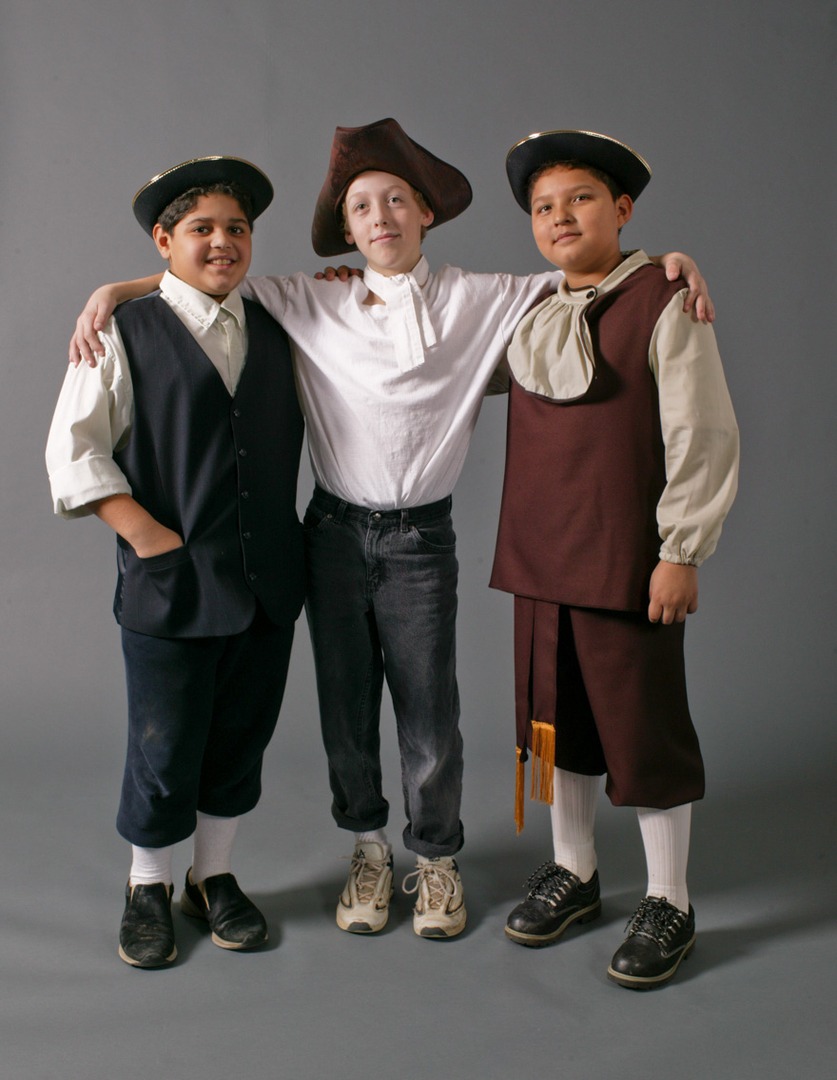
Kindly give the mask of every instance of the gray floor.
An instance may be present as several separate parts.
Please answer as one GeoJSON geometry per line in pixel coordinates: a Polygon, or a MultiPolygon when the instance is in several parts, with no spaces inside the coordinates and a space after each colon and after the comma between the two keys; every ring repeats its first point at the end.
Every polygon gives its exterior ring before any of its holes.
{"type": "MultiPolygon", "coordinates": [[[[269,750],[264,800],[239,833],[235,870],[269,918],[272,944],[258,954],[234,955],[215,948],[201,929],[175,911],[180,956],[174,968],[157,973],[131,970],[116,957],[115,939],[126,867],[125,849],[111,827],[121,756],[121,730],[107,722],[90,703],[83,732],[68,722],[43,739],[36,713],[7,748],[0,787],[4,905],[0,961],[4,990],[0,1014],[1,1075],[9,1080],[96,1080],[159,1076],[300,1078],[517,1078],[566,1074],[589,1077],[782,1078],[801,1075],[817,1080],[835,1077],[834,966],[837,955],[833,845],[837,806],[830,769],[732,793],[725,784],[695,810],[691,880],[700,936],[694,953],[667,989],[641,995],[609,985],[604,971],[642,889],[642,855],[633,813],[601,803],[598,836],[605,913],[600,921],[546,950],[525,950],[503,939],[503,918],[519,896],[521,883],[549,849],[546,815],[532,806],[524,833],[516,838],[511,821],[511,765],[501,747],[465,725],[471,751],[465,815],[469,838],[461,858],[470,915],[467,932],[453,943],[426,942],[412,935],[407,897],[397,894],[390,928],[374,939],[339,932],[332,911],[347,866],[345,838],[331,826],[317,735],[289,719],[269,750]]],[[[79,712],[72,686],[61,696],[67,717],[79,712]]],[[[121,707],[117,669],[105,688],[121,707]]],[[[396,844],[397,874],[411,869],[405,852],[396,844]]],[[[304,642],[294,678],[308,678],[304,642]]],[[[175,860],[178,876],[188,866],[188,844],[175,860]]],[[[394,748],[386,735],[387,770],[394,777],[394,748]]]]}

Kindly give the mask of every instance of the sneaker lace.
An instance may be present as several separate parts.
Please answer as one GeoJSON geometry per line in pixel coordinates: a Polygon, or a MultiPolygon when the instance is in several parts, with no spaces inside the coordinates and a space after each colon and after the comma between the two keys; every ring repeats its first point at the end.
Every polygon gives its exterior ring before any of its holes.
{"type": "Polygon", "coordinates": [[[369,859],[362,850],[356,850],[352,857],[350,874],[354,876],[356,884],[357,899],[362,903],[369,903],[373,901],[380,878],[388,865],[387,860],[379,860],[369,859]]]}
{"type": "Polygon", "coordinates": [[[450,869],[435,862],[430,862],[419,867],[405,877],[402,886],[405,894],[417,893],[423,882],[427,887],[427,906],[432,909],[444,909],[449,898],[455,896],[456,886],[456,880],[450,869]]]}
{"type": "Polygon", "coordinates": [[[529,890],[528,899],[539,900],[555,909],[578,882],[578,877],[564,867],[552,862],[546,862],[536,869],[524,886],[529,890]]]}
{"type": "Polygon", "coordinates": [[[684,925],[688,916],[669,903],[665,898],[645,897],[640,903],[635,913],[626,925],[627,936],[638,935],[647,937],[661,945],[668,945],[672,938],[684,925]]]}

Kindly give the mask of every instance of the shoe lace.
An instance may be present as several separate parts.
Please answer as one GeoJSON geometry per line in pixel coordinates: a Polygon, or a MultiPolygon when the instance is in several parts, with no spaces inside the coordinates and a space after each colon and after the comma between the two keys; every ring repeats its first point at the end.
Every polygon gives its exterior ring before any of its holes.
{"type": "Polygon", "coordinates": [[[636,911],[626,925],[626,932],[628,936],[638,935],[647,937],[661,945],[668,945],[672,938],[684,925],[687,919],[687,915],[669,903],[666,898],[644,897],[640,903],[636,911]]]}
{"type": "Polygon", "coordinates": [[[456,891],[456,881],[452,869],[436,862],[431,861],[419,867],[405,877],[402,886],[405,894],[417,893],[424,882],[427,888],[427,906],[432,909],[444,909],[449,898],[454,896],[456,891]]]}
{"type": "Polygon", "coordinates": [[[352,856],[350,873],[355,879],[358,900],[362,903],[369,903],[374,899],[380,878],[388,866],[388,860],[379,860],[371,859],[361,850],[356,850],[352,856]]]}
{"type": "Polygon", "coordinates": [[[576,875],[564,867],[552,862],[546,862],[537,868],[527,881],[525,887],[529,890],[528,899],[540,900],[552,908],[556,908],[562,901],[579,880],[576,875]]]}

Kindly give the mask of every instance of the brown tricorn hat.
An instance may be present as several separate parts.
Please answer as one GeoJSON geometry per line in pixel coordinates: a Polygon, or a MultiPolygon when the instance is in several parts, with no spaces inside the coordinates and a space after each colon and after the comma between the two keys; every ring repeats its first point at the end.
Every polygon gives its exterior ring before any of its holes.
{"type": "Polygon", "coordinates": [[[507,154],[506,163],[507,175],[515,198],[526,214],[530,213],[529,180],[533,173],[546,164],[567,160],[576,160],[587,164],[611,176],[626,194],[635,201],[651,179],[651,168],[642,156],[623,143],[607,135],[576,129],[565,129],[533,133],[514,145],[507,154]]]}
{"type": "Polygon", "coordinates": [[[312,241],[315,252],[321,257],[329,257],[355,250],[355,246],[346,242],[340,207],[346,188],[355,176],[368,171],[382,171],[398,176],[422,194],[434,214],[433,227],[453,219],[466,209],[472,198],[472,189],[467,179],[459,170],[435,156],[408,136],[394,119],[386,118],[371,124],[355,128],[337,127],[334,135],[328,172],[316,204],[312,228],[312,241]]]}

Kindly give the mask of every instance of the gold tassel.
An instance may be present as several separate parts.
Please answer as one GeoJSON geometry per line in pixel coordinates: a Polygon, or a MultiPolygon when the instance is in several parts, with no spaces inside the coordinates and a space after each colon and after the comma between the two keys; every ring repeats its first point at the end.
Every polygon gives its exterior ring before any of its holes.
{"type": "Polygon", "coordinates": [[[532,721],[532,752],[533,758],[530,797],[551,805],[554,797],[555,743],[556,737],[554,725],[546,722],[532,721]]]}
{"type": "Polygon", "coordinates": [[[522,758],[522,751],[520,747],[516,747],[515,810],[514,816],[515,818],[516,834],[520,834],[524,826],[524,810],[525,798],[524,794],[525,780],[525,767],[522,758]]]}

